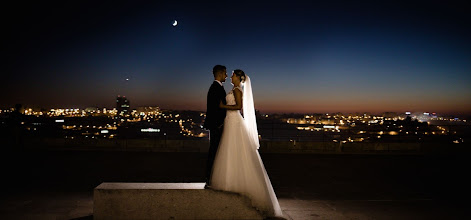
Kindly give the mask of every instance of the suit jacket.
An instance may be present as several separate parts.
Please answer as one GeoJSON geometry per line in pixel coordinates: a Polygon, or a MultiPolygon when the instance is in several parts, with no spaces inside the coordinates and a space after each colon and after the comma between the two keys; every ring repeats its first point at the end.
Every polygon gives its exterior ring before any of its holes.
{"type": "Polygon", "coordinates": [[[217,128],[223,125],[226,114],[226,110],[219,107],[221,100],[226,105],[226,93],[223,86],[221,86],[218,82],[214,81],[209,90],[207,96],[207,107],[206,116],[203,127],[210,130],[217,128]]]}

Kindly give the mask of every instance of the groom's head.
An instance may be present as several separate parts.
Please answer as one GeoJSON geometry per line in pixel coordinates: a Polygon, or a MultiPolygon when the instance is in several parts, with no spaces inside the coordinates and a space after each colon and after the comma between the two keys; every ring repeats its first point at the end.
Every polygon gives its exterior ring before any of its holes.
{"type": "Polygon", "coordinates": [[[214,79],[219,81],[221,82],[225,82],[226,78],[227,78],[227,74],[226,67],[221,65],[217,65],[213,67],[213,71],[214,79]]]}

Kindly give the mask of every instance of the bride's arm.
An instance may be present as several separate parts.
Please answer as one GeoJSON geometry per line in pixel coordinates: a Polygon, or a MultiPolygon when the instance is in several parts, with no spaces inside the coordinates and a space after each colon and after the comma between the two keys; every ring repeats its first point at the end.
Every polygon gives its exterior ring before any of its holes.
{"type": "Polygon", "coordinates": [[[236,104],[237,105],[224,105],[221,100],[219,107],[222,108],[230,110],[241,110],[242,108],[242,92],[240,90],[236,89],[234,89],[233,92],[235,98],[236,104]]]}

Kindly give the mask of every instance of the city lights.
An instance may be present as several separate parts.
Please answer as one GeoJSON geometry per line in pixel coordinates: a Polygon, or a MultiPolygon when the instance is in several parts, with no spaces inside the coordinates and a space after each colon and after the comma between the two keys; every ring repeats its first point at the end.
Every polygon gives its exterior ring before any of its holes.
{"type": "MultiPolygon", "coordinates": [[[[446,117],[427,112],[417,113],[406,112],[406,114],[394,113],[390,112],[382,115],[366,114],[367,113],[357,114],[328,113],[322,114],[293,114],[287,117],[279,114],[271,114],[269,118],[267,114],[260,114],[256,120],[260,123],[258,127],[261,141],[272,140],[321,141],[336,141],[340,143],[363,142],[417,140],[415,141],[431,140],[435,137],[450,135],[458,136],[454,139],[462,143],[460,133],[446,123],[466,123],[466,120],[461,120],[456,117],[446,117]]],[[[172,139],[209,139],[209,133],[202,125],[206,116],[205,112],[162,110],[158,107],[149,107],[139,107],[135,109],[105,108],[89,107],[84,109],[74,108],[56,108],[48,110],[39,110],[32,108],[25,108],[23,115],[36,118],[41,117],[50,118],[54,124],[60,124],[60,127],[49,127],[47,120],[36,121],[32,119],[20,122],[28,132],[44,132],[51,129],[62,129],[64,138],[75,140],[81,138],[106,139],[131,137],[135,138],[172,139]]],[[[0,113],[9,114],[15,110],[2,109],[0,113]]]]}

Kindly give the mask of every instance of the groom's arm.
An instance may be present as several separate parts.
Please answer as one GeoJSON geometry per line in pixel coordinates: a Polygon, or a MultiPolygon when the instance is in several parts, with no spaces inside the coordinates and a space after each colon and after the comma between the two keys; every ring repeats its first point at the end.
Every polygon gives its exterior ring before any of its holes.
{"type": "Polygon", "coordinates": [[[214,87],[215,86],[211,86],[208,92],[207,97],[207,107],[206,116],[204,124],[204,127],[208,129],[211,129],[217,126],[216,123],[216,119],[215,117],[217,113],[216,111],[219,107],[218,106],[219,98],[214,87]]]}

